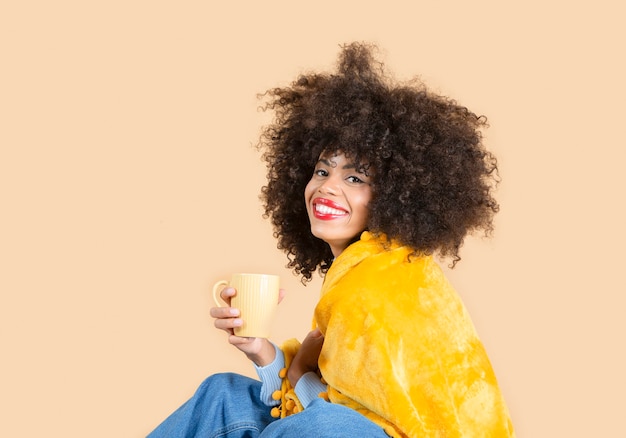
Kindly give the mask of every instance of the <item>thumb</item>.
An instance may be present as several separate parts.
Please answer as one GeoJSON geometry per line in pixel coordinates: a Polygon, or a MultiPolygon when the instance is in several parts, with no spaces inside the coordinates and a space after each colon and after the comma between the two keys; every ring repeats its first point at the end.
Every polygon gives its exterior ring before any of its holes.
{"type": "Polygon", "coordinates": [[[312,339],[323,338],[323,335],[320,329],[319,328],[316,328],[309,333],[306,337],[312,339]]]}

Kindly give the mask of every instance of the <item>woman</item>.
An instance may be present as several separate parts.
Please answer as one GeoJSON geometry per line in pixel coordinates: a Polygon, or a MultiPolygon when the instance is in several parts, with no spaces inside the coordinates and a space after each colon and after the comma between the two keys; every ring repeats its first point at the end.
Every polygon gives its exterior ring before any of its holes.
{"type": "MultiPolygon", "coordinates": [[[[374,46],[355,43],[343,47],[336,74],[304,74],[289,86],[268,91],[266,109],[273,110],[277,117],[263,132],[259,145],[268,167],[268,182],[262,191],[266,217],[271,218],[280,249],[286,251],[290,267],[307,282],[316,270],[325,276],[320,300],[314,312],[314,328],[302,342],[288,341],[280,348],[266,339],[235,337],[232,329],[242,323],[235,308],[212,308],[215,326],[229,333],[229,341],[254,362],[261,382],[230,373],[209,377],[190,400],[172,415],[150,436],[373,437],[402,437],[515,436],[509,416],[487,356],[461,300],[445,278],[432,256],[449,257],[455,265],[465,236],[479,230],[489,235],[498,205],[492,195],[497,176],[497,159],[483,147],[480,131],[487,121],[445,97],[434,95],[418,82],[393,84],[372,55],[374,46]]],[[[227,287],[221,297],[228,301],[237,291],[227,287]]]]}

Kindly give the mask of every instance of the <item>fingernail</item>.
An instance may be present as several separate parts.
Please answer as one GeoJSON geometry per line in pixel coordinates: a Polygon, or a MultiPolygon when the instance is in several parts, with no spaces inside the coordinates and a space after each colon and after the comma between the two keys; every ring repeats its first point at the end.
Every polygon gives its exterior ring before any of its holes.
{"type": "Polygon", "coordinates": [[[234,319],[233,321],[233,325],[236,326],[241,326],[243,323],[244,322],[240,319],[234,319]]]}
{"type": "Polygon", "coordinates": [[[230,308],[229,310],[229,314],[233,316],[238,316],[239,314],[239,310],[235,308],[230,308]]]}

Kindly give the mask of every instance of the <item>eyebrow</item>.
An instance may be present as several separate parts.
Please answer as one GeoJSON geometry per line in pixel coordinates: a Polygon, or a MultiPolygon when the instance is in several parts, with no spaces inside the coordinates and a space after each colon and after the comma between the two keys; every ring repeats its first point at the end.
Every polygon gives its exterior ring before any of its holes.
{"type": "MultiPolygon", "coordinates": [[[[334,166],[332,165],[330,160],[324,158],[320,158],[317,163],[321,162],[326,165],[330,167],[336,167],[336,165],[334,166]]],[[[356,166],[353,164],[347,164],[343,166],[342,169],[356,169],[356,166]]]]}

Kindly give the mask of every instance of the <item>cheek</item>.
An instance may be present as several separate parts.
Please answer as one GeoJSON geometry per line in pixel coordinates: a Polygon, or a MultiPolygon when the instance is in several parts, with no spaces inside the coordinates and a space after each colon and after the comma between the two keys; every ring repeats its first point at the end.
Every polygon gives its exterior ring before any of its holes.
{"type": "Polygon", "coordinates": [[[363,190],[359,195],[358,200],[359,208],[363,209],[367,209],[372,197],[371,192],[371,190],[363,190]]]}
{"type": "Polygon", "coordinates": [[[359,206],[359,214],[364,224],[367,223],[368,218],[369,214],[369,204],[371,200],[371,193],[367,193],[360,199],[359,206]]]}

